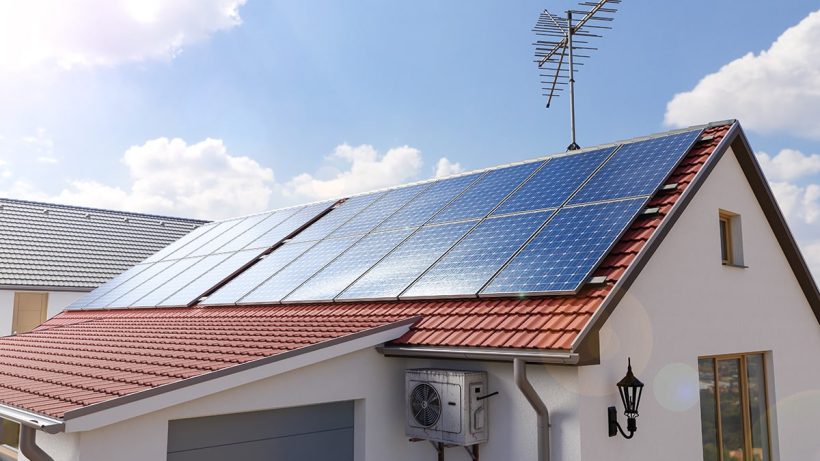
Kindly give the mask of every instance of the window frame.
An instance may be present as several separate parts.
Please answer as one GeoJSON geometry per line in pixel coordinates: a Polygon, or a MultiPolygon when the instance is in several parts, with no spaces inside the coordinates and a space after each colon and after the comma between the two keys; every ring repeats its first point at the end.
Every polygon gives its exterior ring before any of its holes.
{"type": "Polygon", "coordinates": [[[742,224],[740,215],[723,209],[718,209],[720,240],[720,248],[722,265],[732,267],[745,268],[742,240],[742,224]],[[726,256],[724,259],[724,252],[726,256]]]}
{"type": "Polygon", "coordinates": [[[19,459],[19,433],[21,426],[20,424],[14,421],[4,418],[0,418],[0,424],[7,421],[15,424],[17,428],[18,432],[17,441],[18,439],[18,448],[11,445],[0,443],[0,460],[4,461],[9,460],[15,460],[19,459]]]}
{"type": "MultiPolygon", "coordinates": [[[[753,452],[751,419],[749,403],[750,395],[749,396],[747,357],[752,356],[761,356],[763,394],[765,405],[766,436],[768,451],[768,460],[774,460],[772,438],[772,420],[770,406],[770,395],[768,353],[764,351],[698,356],[698,369],[702,360],[711,360],[715,383],[715,421],[718,461],[732,461],[724,459],[723,452],[723,439],[721,419],[719,383],[720,378],[718,360],[739,360],[739,373],[741,406],[744,440],[744,459],[751,461],[753,452]]],[[[701,415],[701,425],[704,423],[701,415]]]]}

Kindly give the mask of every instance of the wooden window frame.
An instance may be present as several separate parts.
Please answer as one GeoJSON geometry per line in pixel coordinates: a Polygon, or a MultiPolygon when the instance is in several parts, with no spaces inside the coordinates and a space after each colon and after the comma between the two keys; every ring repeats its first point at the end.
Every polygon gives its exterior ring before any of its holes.
{"type": "Polygon", "coordinates": [[[732,217],[725,212],[719,212],[719,222],[721,225],[720,229],[721,233],[721,247],[722,265],[733,265],[732,225],[732,217]],[[725,257],[722,256],[725,252],[725,257]]]}
{"type": "Polygon", "coordinates": [[[755,352],[712,355],[698,357],[698,363],[702,360],[711,360],[715,383],[715,422],[716,432],[718,461],[730,461],[723,458],[723,441],[720,406],[719,378],[720,380],[718,360],[739,360],[739,370],[741,406],[744,440],[744,458],[748,461],[752,461],[752,445],[751,420],[749,404],[748,371],[746,358],[750,356],[758,356],[762,357],[763,395],[765,402],[766,436],[768,451],[768,459],[773,461],[772,444],[772,422],[769,404],[769,398],[768,353],[762,352],[755,352]]]}
{"type": "Polygon", "coordinates": [[[718,210],[720,237],[720,247],[722,264],[726,266],[742,268],[748,267],[744,264],[745,259],[743,254],[742,233],[742,224],[740,215],[723,209],[718,210]],[[725,243],[725,253],[726,257],[723,257],[725,243]]]}

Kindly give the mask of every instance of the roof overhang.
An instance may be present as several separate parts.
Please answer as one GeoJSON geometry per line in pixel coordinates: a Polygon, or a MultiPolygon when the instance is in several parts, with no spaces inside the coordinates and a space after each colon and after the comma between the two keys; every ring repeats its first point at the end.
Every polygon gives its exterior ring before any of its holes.
{"type": "Polygon", "coordinates": [[[21,409],[6,405],[0,404],[0,417],[10,420],[22,425],[54,434],[64,430],[64,425],[63,421],[21,409]]]}
{"type": "Polygon", "coordinates": [[[522,359],[529,363],[535,363],[573,365],[578,364],[580,360],[580,354],[564,351],[509,348],[456,347],[437,347],[425,346],[391,345],[387,344],[376,349],[384,355],[390,357],[407,357],[449,359],[457,359],[511,362],[515,359],[522,359]]]}

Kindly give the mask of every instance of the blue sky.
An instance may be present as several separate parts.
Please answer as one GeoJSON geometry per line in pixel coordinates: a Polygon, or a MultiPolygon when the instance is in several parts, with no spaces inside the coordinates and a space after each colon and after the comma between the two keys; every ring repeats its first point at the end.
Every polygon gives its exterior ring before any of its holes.
{"type": "MultiPolygon", "coordinates": [[[[0,16],[0,154],[0,195],[161,213],[217,218],[377,187],[562,151],[568,143],[566,99],[545,110],[532,57],[532,26],[542,8],[563,12],[574,1],[500,2],[496,0],[387,2],[378,1],[144,0],[79,0],[70,7],[47,0],[36,0],[0,16]]],[[[820,267],[820,52],[811,49],[820,32],[816,1],[778,2],[725,0],[674,2],[624,0],[616,21],[578,77],[578,142],[587,146],[722,118],[739,117],[762,160],[808,258],[820,267]],[[771,47],[788,28],[799,28],[778,48],[771,47]]]]}

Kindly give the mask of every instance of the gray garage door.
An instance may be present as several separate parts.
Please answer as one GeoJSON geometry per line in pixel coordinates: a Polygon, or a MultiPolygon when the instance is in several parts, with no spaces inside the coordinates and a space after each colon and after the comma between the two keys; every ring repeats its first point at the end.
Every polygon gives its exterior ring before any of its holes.
{"type": "Polygon", "coordinates": [[[168,452],[167,460],[172,461],[218,461],[232,460],[255,461],[353,461],[353,402],[334,403],[283,409],[169,421],[168,452]]]}

